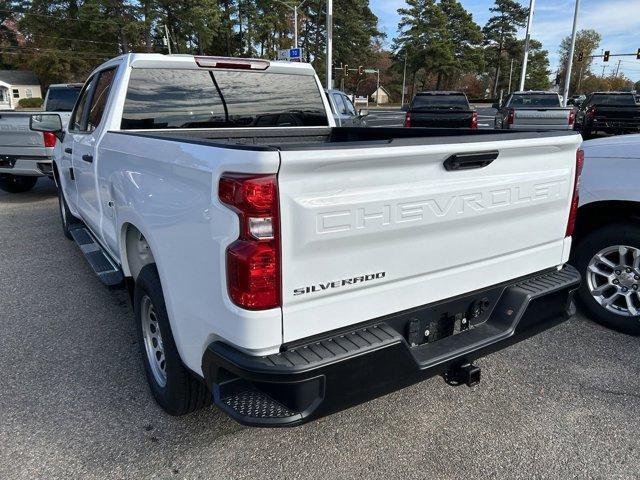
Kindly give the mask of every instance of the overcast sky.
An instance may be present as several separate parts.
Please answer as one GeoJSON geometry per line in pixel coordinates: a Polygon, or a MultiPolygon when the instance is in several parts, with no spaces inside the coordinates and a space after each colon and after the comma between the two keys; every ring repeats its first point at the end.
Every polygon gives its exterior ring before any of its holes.
{"type": "MultiPolygon", "coordinates": [[[[602,36],[601,49],[609,50],[613,53],[635,53],[640,46],[640,0],[582,0],[578,20],[578,29],[589,28],[597,30],[602,36]]],[[[542,42],[545,49],[549,51],[551,68],[554,72],[558,65],[558,47],[563,37],[571,33],[575,0],[537,0],[535,10],[532,32],[532,37],[542,42]]],[[[398,16],[397,9],[405,5],[404,0],[371,0],[371,8],[378,17],[383,31],[387,34],[386,44],[390,45],[397,32],[398,16]]],[[[633,57],[615,57],[605,64],[609,73],[617,67],[617,60],[622,59],[620,70],[635,82],[640,80],[640,61],[633,57]]],[[[483,27],[490,15],[489,9],[494,0],[460,0],[463,6],[472,13],[475,21],[483,27]]],[[[603,61],[595,59],[592,70],[602,74],[603,61]]],[[[528,6],[529,0],[518,0],[524,5],[528,6]]],[[[524,38],[524,30],[520,35],[524,38]]]]}

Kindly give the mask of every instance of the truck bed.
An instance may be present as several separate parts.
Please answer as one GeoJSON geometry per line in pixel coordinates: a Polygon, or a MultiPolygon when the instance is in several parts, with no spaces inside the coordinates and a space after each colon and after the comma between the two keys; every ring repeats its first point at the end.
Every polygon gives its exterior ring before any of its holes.
{"type": "Polygon", "coordinates": [[[456,137],[455,142],[462,144],[507,140],[515,140],[572,135],[578,134],[571,131],[522,131],[518,132],[495,130],[485,130],[434,128],[366,128],[354,127],[290,128],[254,129],[227,129],[132,131],[112,131],[119,134],[230,148],[238,148],[252,150],[289,150],[339,148],[347,148],[424,145],[437,145],[456,137]]]}

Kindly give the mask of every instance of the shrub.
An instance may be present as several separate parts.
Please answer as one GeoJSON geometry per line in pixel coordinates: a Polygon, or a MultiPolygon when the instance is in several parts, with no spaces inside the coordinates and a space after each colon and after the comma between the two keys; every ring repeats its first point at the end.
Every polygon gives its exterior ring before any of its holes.
{"type": "Polygon", "coordinates": [[[24,108],[39,108],[41,107],[43,103],[43,99],[41,98],[37,98],[33,97],[35,98],[23,98],[19,100],[18,105],[19,107],[24,108]]]}

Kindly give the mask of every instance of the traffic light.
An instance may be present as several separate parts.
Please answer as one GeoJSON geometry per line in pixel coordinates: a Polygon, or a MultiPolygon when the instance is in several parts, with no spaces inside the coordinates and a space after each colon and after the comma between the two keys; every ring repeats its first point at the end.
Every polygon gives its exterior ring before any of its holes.
{"type": "MultiPolygon", "coordinates": [[[[364,69],[362,65],[358,66],[358,74],[359,76],[363,75],[364,71],[364,69]]],[[[640,53],[640,50],[639,51],[640,53]]]]}
{"type": "Polygon", "coordinates": [[[640,48],[638,48],[636,57],[639,61],[640,59],[640,48]]]}
{"type": "Polygon", "coordinates": [[[343,74],[344,76],[348,76],[349,75],[349,71],[348,66],[346,63],[343,67],[343,74]]]}
{"type": "Polygon", "coordinates": [[[603,60],[604,62],[608,62],[610,57],[610,51],[606,50],[608,51],[604,51],[603,60]]]}
{"type": "Polygon", "coordinates": [[[583,52],[579,52],[578,57],[578,61],[581,62],[583,61],[583,52]]]}

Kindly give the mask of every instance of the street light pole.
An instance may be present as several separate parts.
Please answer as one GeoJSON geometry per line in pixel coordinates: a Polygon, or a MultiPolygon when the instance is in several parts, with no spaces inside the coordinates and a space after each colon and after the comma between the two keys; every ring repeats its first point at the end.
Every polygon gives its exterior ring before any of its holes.
{"type": "Polygon", "coordinates": [[[567,66],[565,74],[565,78],[563,96],[563,106],[566,107],[567,105],[568,98],[570,86],[573,59],[575,47],[577,26],[577,20],[579,8],[580,0],[575,0],[575,7],[573,23],[570,49],[567,66]]]}
{"type": "Polygon", "coordinates": [[[298,49],[298,18],[297,13],[298,5],[295,5],[294,8],[294,48],[298,49]]]}
{"type": "Polygon", "coordinates": [[[331,90],[332,86],[332,47],[333,35],[332,30],[333,18],[332,20],[333,12],[333,0],[327,0],[326,25],[327,36],[326,43],[326,88],[331,90]]]}
{"type": "Polygon", "coordinates": [[[407,53],[405,52],[404,70],[403,74],[403,78],[402,93],[401,106],[404,106],[405,94],[406,68],[407,70],[407,53]]]}
{"type": "Polygon", "coordinates": [[[520,83],[519,90],[524,91],[525,82],[529,50],[530,40],[530,31],[533,20],[533,17],[535,5],[535,0],[530,0],[529,14],[527,23],[525,40],[523,61],[521,73],[520,83]]]}
{"type": "Polygon", "coordinates": [[[302,1],[293,5],[282,0],[274,0],[274,1],[283,5],[292,10],[294,14],[294,48],[298,48],[298,10],[307,0],[302,1]]]}

